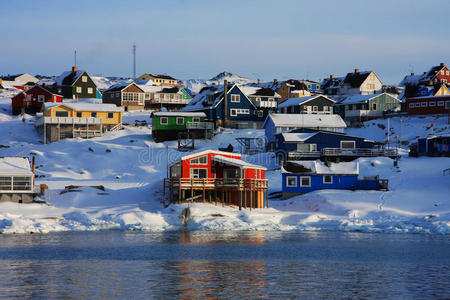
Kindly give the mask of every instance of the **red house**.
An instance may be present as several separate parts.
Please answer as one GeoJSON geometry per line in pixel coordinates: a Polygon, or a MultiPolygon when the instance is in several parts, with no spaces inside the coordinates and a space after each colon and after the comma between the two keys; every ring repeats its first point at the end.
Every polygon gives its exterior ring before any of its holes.
{"type": "Polygon", "coordinates": [[[164,201],[166,194],[166,189],[169,188],[169,202],[193,201],[212,202],[216,203],[219,202],[246,208],[260,208],[267,207],[267,195],[268,182],[265,178],[265,172],[266,168],[243,161],[240,154],[211,150],[205,151],[185,156],[170,165],[170,178],[164,179],[164,201]]]}
{"type": "Polygon", "coordinates": [[[406,100],[408,115],[416,115],[439,114],[446,114],[450,113],[450,95],[444,95],[442,96],[437,96],[419,97],[409,98],[406,100]]]}
{"type": "Polygon", "coordinates": [[[12,112],[15,116],[23,112],[28,113],[33,113],[40,112],[44,102],[62,102],[63,96],[55,94],[40,86],[35,86],[30,89],[19,94],[12,98],[12,112]]]}

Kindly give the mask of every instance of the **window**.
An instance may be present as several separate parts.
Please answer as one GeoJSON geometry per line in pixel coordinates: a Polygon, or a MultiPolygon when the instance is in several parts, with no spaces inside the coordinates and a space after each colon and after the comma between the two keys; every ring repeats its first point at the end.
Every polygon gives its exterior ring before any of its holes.
{"type": "Polygon", "coordinates": [[[442,83],[447,83],[447,79],[442,79],[442,83]]]}
{"type": "Polygon", "coordinates": [[[107,117],[109,119],[113,119],[114,117],[114,113],[112,112],[108,112],[107,117]]]}
{"type": "Polygon", "coordinates": [[[445,106],[446,109],[450,109],[450,101],[446,101],[445,106]]]}
{"type": "Polygon", "coordinates": [[[240,95],[236,95],[232,94],[231,97],[231,102],[240,102],[240,95]]]}
{"type": "Polygon", "coordinates": [[[318,111],[318,106],[313,106],[313,111],[316,112],[318,111]]]}
{"type": "Polygon", "coordinates": [[[198,117],[193,117],[192,122],[197,123],[195,122],[200,122],[200,118],[198,117]]]}
{"type": "Polygon", "coordinates": [[[82,76],[82,82],[87,82],[87,76],[82,76]]]}
{"type": "Polygon", "coordinates": [[[207,156],[205,155],[203,156],[197,157],[190,160],[190,164],[201,165],[207,165],[207,156]]]}
{"type": "Polygon", "coordinates": [[[27,95],[26,99],[27,101],[31,101],[32,97],[31,99],[31,95],[27,95]]]}
{"type": "Polygon", "coordinates": [[[324,175],[323,178],[323,183],[326,184],[332,184],[333,182],[333,176],[331,175],[324,175]]]}
{"type": "Polygon", "coordinates": [[[415,103],[410,103],[409,106],[409,108],[414,108],[415,107],[415,103]]]}
{"type": "Polygon", "coordinates": [[[171,177],[177,178],[181,177],[181,166],[178,162],[177,164],[173,165],[170,170],[171,170],[171,177]]]}
{"type": "Polygon", "coordinates": [[[239,169],[224,169],[224,178],[239,178],[239,169]]]}
{"type": "Polygon", "coordinates": [[[11,190],[12,186],[12,177],[10,176],[1,176],[0,179],[0,190],[11,190]]]}
{"type": "Polygon", "coordinates": [[[297,152],[313,152],[317,151],[317,144],[316,144],[301,143],[297,144],[297,152]]]}
{"type": "Polygon", "coordinates": [[[450,71],[448,69],[446,72],[447,77],[448,76],[450,75],[450,71]]]}
{"type": "Polygon", "coordinates": [[[176,124],[179,125],[183,125],[184,123],[184,118],[182,117],[177,117],[176,120],[176,124]]]}
{"type": "Polygon", "coordinates": [[[144,95],[142,94],[138,94],[138,103],[139,105],[143,105],[144,103],[144,95]]]}
{"type": "Polygon", "coordinates": [[[82,116],[82,112],[76,112],[76,117],[81,118],[82,116]]]}
{"type": "Polygon", "coordinates": [[[441,70],[441,75],[445,75],[445,71],[443,70],[441,70]]]}
{"type": "Polygon", "coordinates": [[[78,93],[82,93],[82,88],[80,87],[76,87],[76,92],[78,93]]]}
{"type": "Polygon", "coordinates": [[[189,170],[191,171],[190,172],[191,178],[207,178],[207,169],[205,168],[193,168],[189,170]]]}
{"type": "Polygon", "coordinates": [[[372,110],[377,110],[377,103],[372,103],[372,110]]]}
{"type": "Polygon", "coordinates": [[[295,176],[287,176],[286,179],[286,187],[297,187],[297,177],[295,176]]]}
{"type": "Polygon", "coordinates": [[[168,123],[168,118],[166,117],[161,117],[160,120],[160,125],[167,125],[168,123]]]}
{"type": "Polygon", "coordinates": [[[326,112],[330,109],[329,108],[328,106],[323,106],[323,111],[326,112]]]}
{"type": "Polygon", "coordinates": [[[97,116],[97,112],[91,112],[91,117],[96,118],[97,116]]]}
{"type": "Polygon", "coordinates": [[[427,102],[421,102],[421,107],[427,107],[427,102]]]}
{"type": "Polygon", "coordinates": [[[168,94],[164,94],[164,100],[170,100],[170,95],[168,94]]]}
{"type": "Polygon", "coordinates": [[[310,187],[311,185],[311,177],[309,176],[300,176],[300,186],[303,187],[310,187]]]}
{"type": "Polygon", "coordinates": [[[150,100],[150,94],[146,93],[145,96],[145,100],[150,100]]]}
{"type": "Polygon", "coordinates": [[[231,109],[230,112],[230,116],[237,116],[237,112],[236,109],[231,109]]]}
{"type": "Polygon", "coordinates": [[[340,148],[343,149],[355,149],[355,141],[341,141],[340,144],[340,148]]]}
{"type": "Polygon", "coordinates": [[[310,106],[306,106],[307,110],[307,112],[311,112],[312,107],[310,106]]]}
{"type": "Polygon", "coordinates": [[[177,94],[175,94],[174,97],[175,100],[179,100],[179,95],[177,94]]]}
{"type": "Polygon", "coordinates": [[[418,102],[416,103],[415,104],[416,109],[417,107],[421,107],[421,103],[420,102],[418,102]]]}
{"type": "Polygon", "coordinates": [[[438,101],[437,104],[439,106],[444,106],[444,101],[438,101]]]}
{"type": "Polygon", "coordinates": [[[27,191],[31,190],[32,186],[32,178],[29,176],[14,176],[13,179],[13,190],[22,191],[27,191]]]}
{"type": "Polygon", "coordinates": [[[89,94],[93,94],[93,88],[92,87],[88,87],[87,89],[87,93],[89,94]]]}
{"type": "Polygon", "coordinates": [[[68,111],[56,111],[55,114],[56,117],[68,117],[68,111]]]}
{"type": "Polygon", "coordinates": [[[263,117],[263,111],[259,110],[261,111],[258,111],[258,116],[259,118],[263,117]]]}
{"type": "Polygon", "coordinates": [[[434,101],[430,101],[429,104],[430,107],[435,107],[436,106],[436,102],[434,101]]]}
{"type": "Polygon", "coordinates": [[[43,95],[38,95],[38,101],[40,102],[44,102],[45,100],[45,96],[43,95]]]}

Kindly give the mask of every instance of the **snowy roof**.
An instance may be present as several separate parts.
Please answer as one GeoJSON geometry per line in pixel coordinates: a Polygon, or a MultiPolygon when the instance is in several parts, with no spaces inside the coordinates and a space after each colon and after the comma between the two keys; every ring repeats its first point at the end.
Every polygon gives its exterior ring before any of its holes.
{"type": "Polygon", "coordinates": [[[361,86],[361,85],[368,77],[372,72],[373,71],[368,71],[358,72],[354,71],[356,72],[347,73],[347,74],[343,82],[346,84],[348,84],[353,88],[357,88],[361,86]]]}
{"type": "Polygon", "coordinates": [[[66,71],[56,78],[55,81],[58,86],[67,85],[71,85],[86,71],[82,70],[79,70],[75,72],[75,73],[71,71],[66,71]]]}
{"type": "Polygon", "coordinates": [[[332,163],[328,166],[322,162],[318,160],[314,161],[290,161],[288,165],[284,166],[282,169],[282,173],[303,173],[323,175],[359,175],[359,163],[356,161],[348,162],[332,163]],[[303,171],[296,171],[296,169],[299,170],[303,169],[303,171]]]}
{"type": "Polygon", "coordinates": [[[305,127],[309,128],[324,127],[328,127],[347,128],[346,124],[343,119],[339,115],[335,114],[326,115],[312,114],[269,114],[265,122],[267,122],[267,119],[271,118],[273,122],[276,127],[305,127]]]}
{"type": "Polygon", "coordinates": [[[239,86],[239,89],[247,96],[267,96],[271,97],[280,98],[282,97],[277,93],[272,90],[272,89],[265,87],[245,86],[239,86]]]}
{"type": "Polygon", "coordinates": [[[383,94],[385,94],[391,97],[397,99],[400,103],[400,100],[395,96],[385,93],[377,93],[379,94],[374,94],[362,95],[360,94],[350,95],[339,101],[338,102],[337,104],[348,104],[365,103],[370,100],[379,96],[383,94]]]}
{"type": "Polygon", "coordinates": [[[235,166],[240,168],[244,168],[264,169],[264,170],[267,168],[257,165],[251,164],[242,160],[233,158],[231,158],[219,155],[217,155],[212,157],[212,160],[218,162],[235,166]]]}
{"type": "Polygon", "coordinates": [[[65,106],[76,111],[96,111],[117,112],[122,112],[123,108],[119,107],[114,104],[94,103],[85,103],[81,102],[71,103],[53,103],[47,102],[49,103],[44,103],[44,109],[48,109],[59,106],[65,106]]]}
{"type": "Polygon", "coordinates": [[[163,116],[172,116],[189,117],[206,117],[206,114],[202,112],[154,112],[153,111],[152,116],[164,117],[163,116]]]}
{"type": "Polygon", "coordinates": [[[306,102],[310,100],[312,100],[318,97],[323,97],[330,101],[335,102],[335,101],[323,95],[314,95],[314,96],[290,98],[278,105],[278,109],[279,108],[294,106],[299,105],[306,102]]]}
{"type": "Polygon", "coordinates": [[[31,172],[30,164],[28,158],[24,157],[0,157],[0,174],[17,175],[15,174],[26,175],[32,175],[32,170],[31,172]]]}
{"type": "Polygon", "coordinates": [[[303,142],[308,139],[317,134],[317,132],[299,133],[294,133],[289,132],[285,133],[282,133],[283,138],[285,142],[303,142]]]}

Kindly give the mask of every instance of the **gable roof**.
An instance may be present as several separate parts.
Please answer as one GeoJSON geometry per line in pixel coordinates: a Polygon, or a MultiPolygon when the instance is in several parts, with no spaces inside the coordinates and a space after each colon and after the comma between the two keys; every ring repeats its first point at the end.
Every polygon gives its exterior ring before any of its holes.
{"type": "Polygon", "coordinates": [[[397,98],[397,97],[387,93],[377,93],[379,94],[375,94],[361,95],[362,94],[349,95],[344,98],[336,103],[336,105],[345,105],[349,104],[366,103],[370,100],[380,96],[384,94],[392,98],[396,99],[400,104],[401,100],[397,98]]]}
{"type": "Polygon", "coordinates": [[[332,78],[326,78],[322,81],[321,86],[322,86],[322,90],[332,89],[336,89],[339,88],[344,79],[344,77],[334,77],[332,78]]]}
{"type": "Polygon", "coordinates": [[[340,115],[334,114],[326,114],[322,115],[316,114],[269,114],[266,119],[263,126],[265,126],[266,123],[270,118],[276,127],[288,127],[311,128],[325,127],[332,128],[347,128],[346,124],[340,115]]]}
{"type": "Polygon", "coordinates": [[[138,88],[143,92],[144,92],[142,88],[138,85],[133,82],[129,83],[130,82],[124,82],[120,83],[113,85],[103,92],[104,93],[117,91],[121,91],[126,88],[132,85],[134,85],[138,88]]]}
{"type": "Polygon", "coordinates": [[[369,76],[372,72],[373,71],[365,71],[361,72],[357,72],[347,73],[346,77],[345,77],[343,82],[344,84],[348,84],[353,88],[359,88],[362,84],[369,76]]]}
{"type": "Polygon", "coordinates": [[[282,167],[282,173],[303,174],[332,175],[359,175],[359,163],[356,161],[349,162],[331,163],[330,162],[328,166],[319,160],[314,161],[289,161],[286,165],[282,167]]]}
{"type": "Polygon", "coordinates": [[[290,98],[278,105],[278,108],[281,108],[295,106],[303,104],[307,102],[315,99],[321,97],[325,98],[333,103],[336,101],[324,95],[313,95],[315,96],[300,97],[290,98]]]}
{"type": "Polygon", "coordinates": [[[289,132],[281,133],[282,137],[283,135],[284,142],[303,142],[316,135],[319,132],[303,132],[299,133],[289,132]]]}
{"type": "Polygon", "coordinates": [[[66,71],[64,72],[59,76],[55,79],[55,84],[56,82],[57,86],[68,85],[73,85],[73,84],[82,74],[86,72],[87,71],[81,70],[77,70],[76,72],[70,71],[66,71]]]}
{"type": "Polygon", "coordinates": [[[231,158],[220,155],[216,155],[212,157],[212,160],[222,163],[227,164],[241,168],[245,169],[248,168],[261,169],[266,170],[266,168],[258,165],[251,164],[240,159],[231,158]]]}

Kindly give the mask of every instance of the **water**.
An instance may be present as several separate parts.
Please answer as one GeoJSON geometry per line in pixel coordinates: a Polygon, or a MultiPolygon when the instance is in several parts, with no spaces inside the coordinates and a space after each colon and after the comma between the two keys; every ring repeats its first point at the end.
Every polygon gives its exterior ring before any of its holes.
{"type": "Polygon", "coordinates": [[[96,232],[63,233],[40,235],[0,235],[0,298],[71,299],[111,299],[234,298],[307,299],[441,299],[450,298],[450,264],[449,237],[440,235],[388,234],[314,232],[289,233],[271,232],[233,232],[229,233],[207,232],[187,232],[155,233],[108,231],[96,232]]]}

